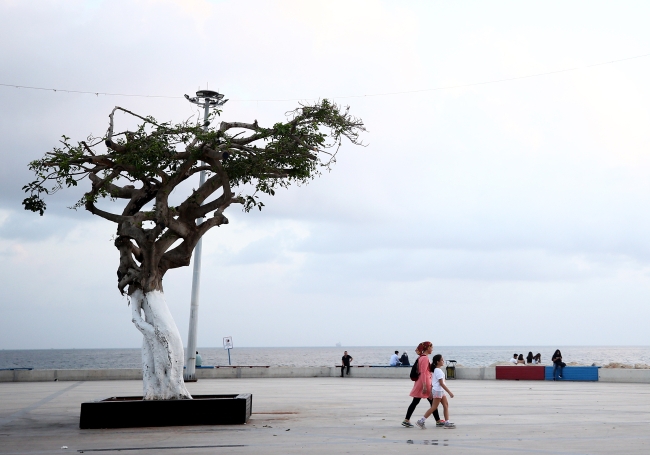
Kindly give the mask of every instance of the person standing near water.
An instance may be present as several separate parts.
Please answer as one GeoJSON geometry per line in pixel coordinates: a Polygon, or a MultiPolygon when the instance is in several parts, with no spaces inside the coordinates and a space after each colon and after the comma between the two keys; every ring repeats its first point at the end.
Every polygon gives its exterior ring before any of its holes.
{"type": "MultiPolygon", "coordinates": [[[[426,341],[419,344],[415,351],[418,356],[414,363],[414,367],[418,369],[419,375],[413,386],[410,395],[413,399],[407,410],[406,416],[401,425],[411,429],[414,425],[410,423],[410,419],[417,406],[422,398],[426,398],[432,406],[433,405],[432,388],[432,377],[430,369],[430,365],[428,355],[432,353],[433,347],[432,342],[426,341]]],[[[436,421],[436,426],[444,426],[444,421],[440,420],[437,408],[432,412],[436,421]]]]}
{"type": "Polygon", "coordinates": [[[562,356],[561,352],[558,348],[552,356],[553,368],[553,380],[555,381],[563,378],[563,368],[566,364],[562,362],[562,356]]]}
{"type": "Polygon", "coordinates": [[[349,375],[350,369],[350,363],[353,359],[348,353],[347,351],[344,351],[344,354],[342,358],[341,375],[341,377],[344,377],[344,369],[348,368],[346,374],[349,375]]]}

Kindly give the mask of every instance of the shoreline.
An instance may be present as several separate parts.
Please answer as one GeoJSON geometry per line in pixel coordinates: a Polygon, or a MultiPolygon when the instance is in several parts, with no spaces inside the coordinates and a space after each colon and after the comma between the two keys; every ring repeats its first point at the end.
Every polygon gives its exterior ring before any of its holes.
{"type": "MultiPolygon", "coordinates": [[[[126,369],[78,369],[32,370],[26,369],[0,370],[0,383],[78,381],[142,380],[142,370],[138,368],[126,369]]],[[[287,378],[340,378],[341,370],[340,366],[324,367],[282,367],[260,366],[220,366],[212,368],[201,368],[196,370],[197,380],[214,379],[254,379],[287,378]]],[[[596,381],[630,383],[650,383],[650,369],[603,368],[582,366],[577,369],[592,369],[596,381]]],[[[410,382],[410,368],[406,367],[399,368],[393,367],[355,366],[350,369],[349,376],[341,379],[351,380],[355,378],[374,379],[397,379],[410,382]]],[[[455,374],[457,380],[496,380],[496,367],[476,367],[472,368],[456,367],[455,374]]]]}
{"type": "MultiPolygon", "coordinates": [[[[296,368],[334,366],[340,364],[343,349],[348,350],[354,359],[352,365],[387,365],[392,351],[407,352],[412,363],[415,359],[412,347],[397,347],[391,348],[377,347],[337,348],[333,347],[285,348],[236,348],[231,351],[231,360],[234,365],[245,366],[253,365],[296,368]]],[[[0,350],[0,368],[69,369],[105,369],[142,368],[141,350],[137,348],[125,349],[23,350],[0,350]]],[[[624,364],[631,368],[635,365],[650,365],[650,346],[637,348],[623,347],[610,347],[568,348],[562,346],[566,364],[607,366],[616,363],[624,364]]],[[[550,362],[552,349],[531,347],[524,350],[508,347],[503,348],[489,347],[451,347],[439,346],[435,349],[448,360],[457,360],[457,366],[470,367],[487,367],[509,362],[514,352],[542,352],[542,363],[550,362]]],[[[229,366],[228,353],[221,348],[211,348],[199,347],[198,351],[202,356],[204,365],[229,366]]]]}

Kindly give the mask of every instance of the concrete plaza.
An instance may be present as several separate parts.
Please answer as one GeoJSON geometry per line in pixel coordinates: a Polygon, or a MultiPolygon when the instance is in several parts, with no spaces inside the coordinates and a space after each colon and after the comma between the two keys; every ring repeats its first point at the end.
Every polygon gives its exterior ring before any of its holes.
{"type": "MultiPolygon", "coordinates": [[[[567,454],[650,454],[650,386],[646,384],[586,383],[532,381],[456,380],[447,383],[456,396],[451,401],[451,419],[458,426],[452,430],[432,427],[425,430],[403,428],[400,424],[410,400],[411,381],[390,379],[340,378],[310,378],[270,379],[204,379],[188,386],[194,394],[253,393],[253,416],[247,425],[99,430],[82,430],[78,428],[80,403],[109,396],[140,395],[141,381],[34,382],[0,383],[0,453],[13,454],[92,453],[175,454],[282,454],[323,453],[381,454],[390,453],[500,454],[504,453],[567,454]]],[[[424,403],[415,412],[413,421],[425,411],[424,403]]]]}

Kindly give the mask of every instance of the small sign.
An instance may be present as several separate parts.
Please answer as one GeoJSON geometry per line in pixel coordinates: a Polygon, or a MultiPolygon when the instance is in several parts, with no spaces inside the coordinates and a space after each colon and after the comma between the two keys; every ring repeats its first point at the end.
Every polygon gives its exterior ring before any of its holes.
{"type": "Polygon", "coordinates": [[[233,344],[232,337],[224,337],[223,339],[223,343],[224,349],[228,350],[229,349],[233,349],[233,344]]]}

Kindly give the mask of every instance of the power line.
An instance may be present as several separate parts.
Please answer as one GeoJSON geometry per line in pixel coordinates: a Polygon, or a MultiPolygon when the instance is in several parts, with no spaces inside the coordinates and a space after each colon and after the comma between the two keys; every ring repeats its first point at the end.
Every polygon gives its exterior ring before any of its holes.
{"type": "MultiPolygon", "coordinates": [[[[349,95],[326,97],[332,99],[345,99],[396,95],[438,91],[492,84],[524,79],[568,72],[627,61],[646,57],[650,56],[650,53],[641,55],[598,63],[577,67],[526,75],[480,82],[423,89],[356,95],[349,95]]],[[[0,83],[1,87],[10,87],[20,89],[24,89],[70,93],[109,96],[173,99],[182,99],[182,96],[151,95],[118,93],[94,91],[70,90],[0,83]]],[[[231,99],[231,101],[252,102],[270,102],[293,101],[302,101],[310,98],[288,98],[284,99],[231,99]]]]}
{"type": "Polygon", "coordinates": [[[151,95],[115,93],[87,91],[75,90],[59,89],[40,87],[28,86],[9,84],[0,83],[0,86],[17,88],[22,89],[26,89],[48,91],[61,92],[66,93],[89,94],[109,96],[137,97],[154,98],[162,98],[173,99],[177,98],[180,99],[184,97],[180,96],[151,95]]]}

